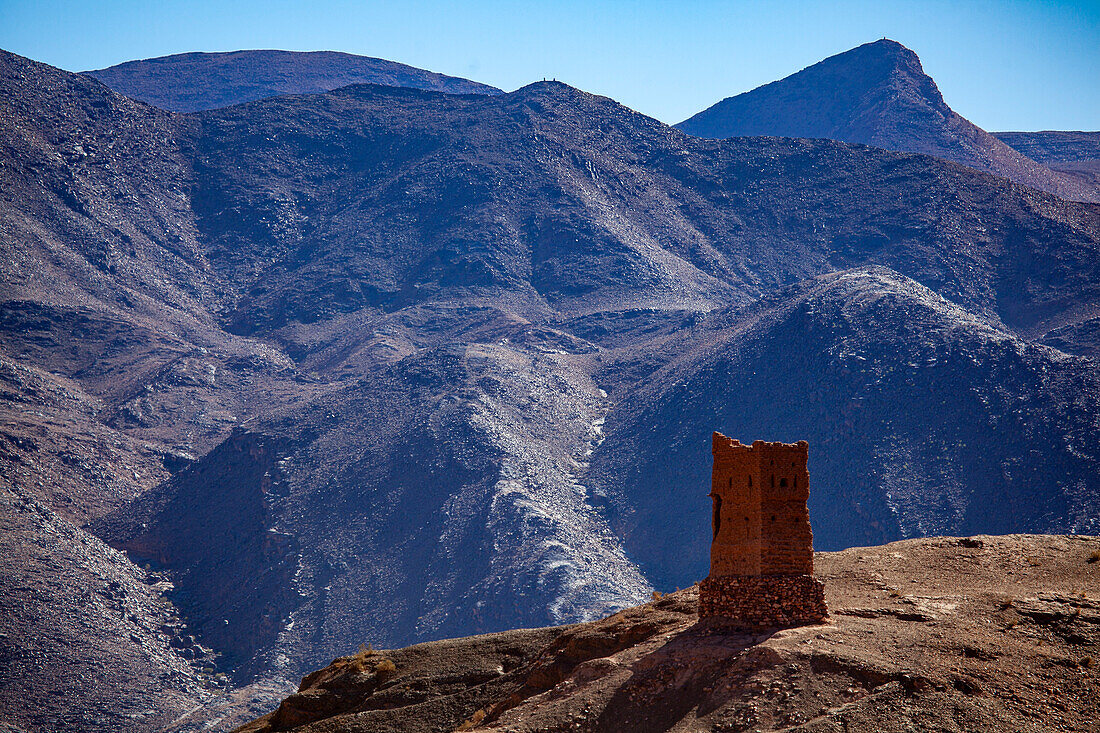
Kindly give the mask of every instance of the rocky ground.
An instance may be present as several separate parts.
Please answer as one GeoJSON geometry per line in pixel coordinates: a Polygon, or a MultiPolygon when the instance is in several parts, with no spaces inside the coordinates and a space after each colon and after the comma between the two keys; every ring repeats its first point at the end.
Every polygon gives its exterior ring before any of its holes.
{"type": "Polygon", "coordinates": [[[424,644],[392,651],[363,650],[314,673],[272,713],[237,730],[243,733],[275,731],[572,731],[878,731],[1096,731],[1100,703],[1100,537],[1011,535],[922,539],[816,555],[817,574],[824,582],[832,615],[825,624],[758,634],[731,633],[696,615],[696,586],[596,621],[573,626],[517,631],[424,644]]]}

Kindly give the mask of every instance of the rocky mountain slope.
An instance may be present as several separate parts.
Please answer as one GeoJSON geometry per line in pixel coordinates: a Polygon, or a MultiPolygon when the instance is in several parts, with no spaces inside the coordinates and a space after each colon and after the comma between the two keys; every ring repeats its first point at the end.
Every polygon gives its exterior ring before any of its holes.
{"type": "Polygon", "coordinates": [[[305,677],[298,691],[263,718],[237,729],[243,733],[346,731],[721,731],[1092,730],[1100,711],[1097,655],[1100,651],[1100,601],[1095,592],[1099,564],[1090,560],[1100,543],[1096,538],[1015,535],[909,541],[816,555],[818,574],[824,582],[832,617],[824,624],[755,635],[729,632],[696,616],[697,590],[693,587],[600,620],[574,626],[516,631],[430,643],[391,651],[364,650],[305,677]]]}
{"type": "Polygon", "coordinates": [[[882,39],[831,57],[783,79],[721,101],[676,126],[690,134],[711,138],[766,135],[806,138],[826,138],[908,152],[934,155],[1075,200],[1100,202],[1100,191],[1087,181],[1054,170],[1011,147],[957,114],[945,103],[934,81],[924,73],[916,53],[894,41],[882,39]]]}
{"type": "Polygon", "coordinates": [[[20,488],[20,474],[5,474],[0,481],[0,620],[0,716],[29,730],[155,730],[167,724],[223,684],[212,668],[202,671],[212,651],[193,640],[164,596],[172,583],[142,569],[20,488]]]}
{"type": "Polygon", "coordinates": [[[279,95],[316,93],[354,84],[367,83],[431,90],[454,94],[499,94],[500,90],[490,86],[381,59],[331,51],[297,52],[274,50],[243,50],[223,53],[188,53],[127,62],[103,69],[84,72],[119,93],[166,110],[188,112],[219,108],[279,95]]]}
{"type": "Polygon", "coordinates": [[[507,310],[532,319],[639,308],[702,310],[750,299],[817,273],[867,264],[883,264],[924,283],[958,303],[1033,336],[1096,314],[1100,212],[939,161],[821,141],[757,140],[710,141],[691,138],[617,104],[558,83],[538,83],[498,97],[458,97],[362,85],[315,97],[279,99],[205,114],[194,152],[201,189],[194,202],[210,260],[227,279],[242,283],[229,327],[242,334],[278,333],[287,322],[314,323],[366,308],[394,311],[425,302],[499,299],[507,310]]]}
{"type": "Polygon", "coordinates": [[[699,476],[710,462],[693,431],[720,429],[744,439],[810,437],[814,494],[839,502],[814,508],[822,548],[948,531],[1090,531],[1097,518],[1095,363],[1100,272],[1100,211],[938,159],[822,140],[694,138],[600,97],[551,82],[492,97],[364,85],[180,116],[132,101],[89,79],[6,54],[0,56],[0,388],[0,466],[11,484],[3,650],[37,649],[50,667],[28,663],[0,681],[3,715],[25,725],[42,724],[15,715],[20,696],[38,701],[43,721],[90,721],[105,730],[151,729],[188,710],[176,728],[230,721],[293,678],[364,640],[392,647],[430,639],[590,619],[699,578],[693,511],[709,506],[699,476]],[[79,648],[62,632],[89,602],[42,568],[68,567],[81,557],[73,585],[109,599],[96,643],[79,648]],[[116,693],[151,671],[146,698],[116,715],[116,693]],[[1017,514],[976,510],[996,489],[1011,493],[1017,514]],[[105,683],[87,686],[74,671],[99,658],[105,683]],[[964,437],[935,420],[946,413],[975,424],[964,437]],[[737,396],[723,368],[754,389],[737,396]],[[920,413],[898,415],[898,402],[922,405],[920,413]],[[789,405],[774,399],[797,384],[789,405]],[[81,696],[53,694],[80,685],[81,696]]]}
{"type": "Polygon", "coordinates": [[[864,268],[823,275],[765,297],[746,308],[714,313],[678,344],[678,357],[640,383],[617,406],[606,424],[607,439],[592,457],[592,472],[615,506],[616,532],[625,538],[627,551],[658,587],[684,587],[708,572],[709,509],[680,488],[708,486],[710,468],[705,425],[725,425],[739,435],[811,442],[811,512],[817,549],[880,544],[896,538],[987,531],[999,532],[1100,533],[1100,402],[1096,362],[1024,341],[967,312],[911,280],[883,268],[864,268]]]}

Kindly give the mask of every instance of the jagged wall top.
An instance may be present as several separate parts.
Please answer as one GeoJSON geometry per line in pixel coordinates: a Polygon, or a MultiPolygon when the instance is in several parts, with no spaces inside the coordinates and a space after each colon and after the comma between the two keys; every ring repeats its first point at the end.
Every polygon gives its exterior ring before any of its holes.
{"type": "Polygon", "coordinates": [[[807,505],[809,493],[808,444],[805,440],[792,444],[757,440],[748,446],[715,431],[712,438],[713,462],[711,496],[713,500],[713,537],[711,553],[711,576],[813,574],[812,536],[807,505]]]}

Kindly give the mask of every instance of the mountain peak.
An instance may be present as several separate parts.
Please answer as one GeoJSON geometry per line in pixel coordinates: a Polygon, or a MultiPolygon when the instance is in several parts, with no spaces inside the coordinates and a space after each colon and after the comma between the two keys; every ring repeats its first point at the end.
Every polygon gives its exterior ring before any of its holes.
{"type": "Polygon", "coordinates": [[[820,65],[851,63],[863,65],[874,65],[878,68],[900,71],[913,75],[927,78],[924,72],[919,56],[912,50],[900,43],[887,38],[883,38],[854,48],[823,60],[820,65]]]}
{"type": "Polygon", "coordinates": [[[767,136],[826,138],[889,147],[876,140],[882,116],[896,114],[891,101],[904,85],[905,108],[911,112],[921,109],[942,117],[949,112],[933,80],[924,73],[917,54],[896,41],[880,39],[827,58],[787,77],[724,100],[676,126],[700,137],[767,136]],[[903,85],[898,84],[898,73],[908,81],[903,85]]]}
{"type": "Polygon", "coordinates": [[[901,56],[909,56],[916,58],[917,56],[915,52],[897,41],[885,37],[875,41],[869,42],[850,50],[848,53],[855,52],[862,50],[874,50],[878,52],[885,52],[901,56]]]}
{"type": "Polygon", "coordinates": [[[824,138],[943,158],[1074,200],[1098,200],[1100,193],[1027,158],[957,114],[945,102],[934,80],[924,73],[918,54],[900,43],[884,38],[827,58],[788,77],[723,100],[675,126],[687,133],[706,138],[761,136],[824,138]]]}
{"type": "Polygon", "coordinates": [[[581,90],[566,83],[555,79],[544,79],[527,84],[514,91],[515,94],[544,94],[581,93],[581,90]]]}

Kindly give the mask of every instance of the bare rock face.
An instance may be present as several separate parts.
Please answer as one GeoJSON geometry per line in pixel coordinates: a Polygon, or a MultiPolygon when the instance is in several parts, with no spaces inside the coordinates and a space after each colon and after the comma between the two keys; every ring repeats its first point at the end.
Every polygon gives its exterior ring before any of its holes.
{"type": "Polygon", "coordinates": [[[756,441],[750,447],[716,432],[712,436],[713,467],[712,471],[713,527],[710,574],[700,585],[700,617],[715,617],[745,628],[779,628],[819,622],[827,616],[823,585],[813,577],[813,544],[807,500],[809,496],[808,443],[802,440],[796,444],[756,441]]]}

